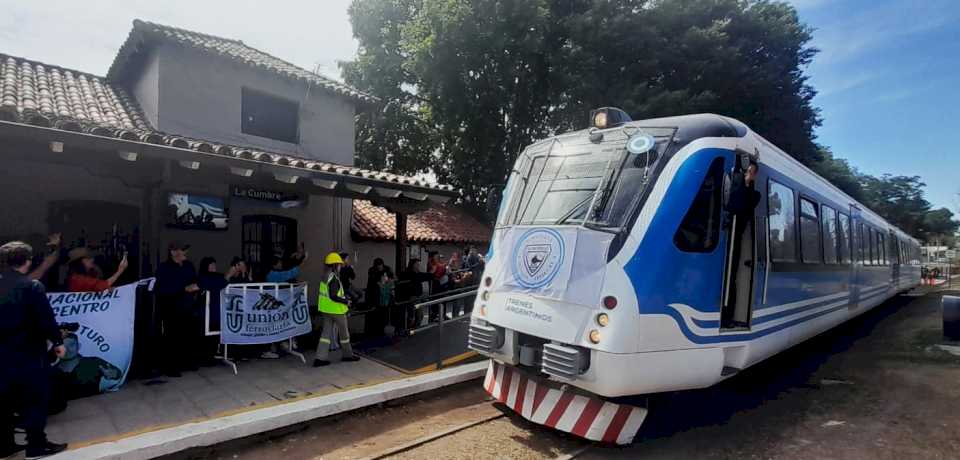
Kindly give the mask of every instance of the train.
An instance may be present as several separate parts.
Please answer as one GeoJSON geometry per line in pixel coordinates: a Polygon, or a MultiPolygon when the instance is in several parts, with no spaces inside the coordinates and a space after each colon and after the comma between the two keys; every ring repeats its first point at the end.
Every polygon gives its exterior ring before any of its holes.
{"type": "Polygon", "coordinates": [[[487,261],[470,318],[468,347],[491,360],[483,384],[488,393],[526,419],[591,440],[619,444],[631,443],[648,412],[635,396],[708,387],[786,349],[853,318],[920,283],[920,243],[737,120],[714,114],[697,114],[635,121],[616,107],[593,110],[590,128],[552,136],[527,146],[519,155],[503,190],[487,261]]]}

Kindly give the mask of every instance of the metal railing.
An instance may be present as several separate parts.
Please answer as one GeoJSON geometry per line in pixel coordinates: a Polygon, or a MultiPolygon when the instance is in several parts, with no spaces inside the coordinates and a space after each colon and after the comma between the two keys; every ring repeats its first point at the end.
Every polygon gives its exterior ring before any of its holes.
{"type": "Polygon", "coordinates": [[[413,308],[419,318],[423,318],[427,321],[420,321],[407,333],[411,335],[437,327],[442,328],[446,323],[468,319],[472,310],[473,302],[478,290],[475,285],[455,293],[447,291],[446,296],[436,299],[415,304],[413,308]],[[425,309],[428,314],[424,314],[425,309]]]}

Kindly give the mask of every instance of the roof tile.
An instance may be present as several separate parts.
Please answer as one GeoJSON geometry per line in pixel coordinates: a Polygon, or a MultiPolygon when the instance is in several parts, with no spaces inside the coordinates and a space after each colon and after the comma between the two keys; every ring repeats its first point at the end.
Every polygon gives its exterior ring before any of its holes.
{"type": "Polygon", "coordinates": [[[123,73],[128,60],[143,48],[144,39],[155,38],[173,41],[206,52],[223,56],[241,63],[266,70],[287,78],[291,78],[320,86],[338,95],[363,102],[373,102],[378,98],[362,92],[345,84],[314,73],[247,45],[240,41],[149,22],[136,19],[133,23],[133,28],[127,40],[122,46],[108,73],[108,78],[114,79],[123,73]]]}
{"type": "MultiPolygon", "coordinates": [[[[407,226],[407,237],[409,241],[439,243],[489,243],[492,229],[477,219],[452,205],[440,205],[409,216],[407,226]]],[[[394,240],[396,232],[396,219],[395,214],[366,200],[354,200],[353,207],[352,229],[359,237],[375,240],[394,240]]]]}
{"type": "MultiPolygon", "coordinates": [[[[80,131],[93,135],[130,140],[191,150],[199,152],[225,155],[300,168],[318,169],[322,171],[369,178],[375,176],[377,172],[353,167],[323,162],[276,153],[259,151],[240,146],[218,145],[215,149],[209,141],[156,131],[149,125],[136,102],[122,87],[112,84],[105,78],[0,53],[0,121],[16,122],[71,131],[80,131]]],[[[449,191],[452,187],[436,184],[423,184],[426,189],[449,191]]]]}

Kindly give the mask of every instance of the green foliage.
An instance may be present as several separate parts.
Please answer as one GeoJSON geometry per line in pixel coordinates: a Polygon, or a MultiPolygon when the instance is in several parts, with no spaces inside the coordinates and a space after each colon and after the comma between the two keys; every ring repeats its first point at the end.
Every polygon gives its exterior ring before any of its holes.
{"type": "Polygon", "coordinates": [[[846,160],[835,158],[829,150],[821,149],[821,160],[810,165],[813,170],[831,182],[846,193],[899,228],[921,240],[932,241],[936,239],[943,241],[952,241],[954,234],[960,226],[960,222],[953,220],[953,213],[945,208],[931,210],[931,204],[925,199],[923,191],[924,184],[918,176],[897,176],[886,174],[880,177],[876,177],[861,173],[849,165],[846,160]]]}
{"type": "Polygon", "coordinates": [[[810,101],[815,93],[806,83],[802,70],[816,52],[808,46],[811,29],[799,22],[795,10],[785,3],[761,0],[354,0],[349,13],[360,47],[357,61],[342,64],[347,82],[382,98],[386,103],[369,107],[358,115],[357,145],[360,165],[404,172],[433,170],[439,179],[462,189],[464,202],[481,208],[490,188],[502,185],[517,154],[527,144],[556,132],[585,127],[589,110],[606,104],[621,107],[637,119],[701,112],[714,112],[736,117],[803,161],[819,159],[812,132],[820,120],[810,101]]]}
{"type": "Polygon", "coordinates": [[[408,174],[428,172],[463,191],[463,204],[482,211],[490,190],[502,186],[518,153],[526,145],[551,134],[585,127],[590,109],[616,105],[639,119],[710,111],[737,118],[892,223],[919,237],[952,234],[958,229],[948,209],[931,211],[918,177],[865,175],[814,142],[814,130],[820,123],[818,111],[811,102],[815,94],[802,71],[818,51],[810,46],[811,29],[800,21],[794,8],[785,2],[761,0],[354,0],[350,8],[351,23],[360,45],[357,60],[341,64],[346,82],[381,98],[382,102],[363,107],[357,116],[358,165],[408,174]]]}

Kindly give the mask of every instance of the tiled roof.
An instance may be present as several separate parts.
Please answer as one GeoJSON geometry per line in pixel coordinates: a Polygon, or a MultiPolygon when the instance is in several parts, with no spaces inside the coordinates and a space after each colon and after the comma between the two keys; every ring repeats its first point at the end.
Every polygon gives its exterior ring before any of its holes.
{"type": "Polygon", "coordinates": [[[296,157],[239,146],[215,143],[154,130],[145,119],[136,101],[120,85],[113,85],[105,78],[0,53],[0,120],[154,144],[280,165],[358,177],[449,192],[454,189],[449,186],[433,184],[415,178],[296,157]]]}
{"type": "Polygon", "coordinates": [[[171,41],[183,45],[192,47],[202,51],[220,55],[244,64],[269,71],[285,77],[303,81],[310,84],[317,85],[339,95],[363,102],[375,102],[376,98],[340,82],[321,76],[249,46],[238,40],[224,38],[144,21],[138,19],[133,21],[133,28],[127,40],[122,46],[107,75],[112,80],[119,78],[131,57],[143,49],[142,43],[152,39],[171,41]]]}
{"type": "MultiPolygon", "coordinates": [[[[492,229],[474,217],[452,205],[447,204],[432,207],[422,212],[410,215],[407,222],[407,237],[409,241],[418,242],[447,243],[486,243],[490,241],[492,229]]],[[[369,200],[354,200],[353,205],[352,231],[362,238],[376,240],[394,240],[396,232],[396,216],[385,208],[373,205],[369,200]]]]}

